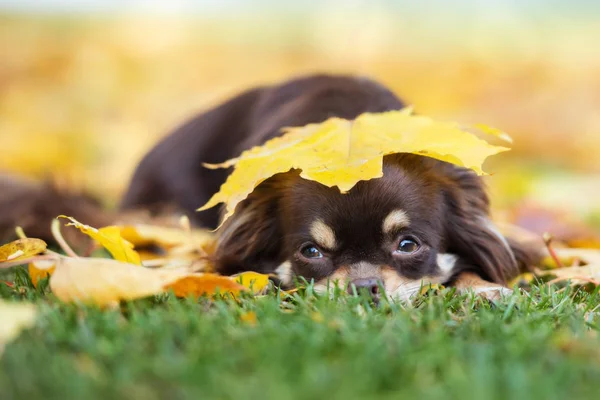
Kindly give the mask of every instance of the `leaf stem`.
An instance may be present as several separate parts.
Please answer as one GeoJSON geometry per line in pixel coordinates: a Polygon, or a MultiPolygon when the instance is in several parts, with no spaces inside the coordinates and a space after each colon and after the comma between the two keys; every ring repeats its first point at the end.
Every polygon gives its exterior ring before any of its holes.
{"type": "Polygon", "coordinates": [[[24,231],[22,227],[21,226],[17,226],[16,228],[15,226],[15,232],[18,238],[21,239],[27,239],[27,236],[26,236],[24,231]]]}
{"type": "Polygon", "coordinates": [[[64,238],[60,230],[60,222],[58,219],[54,219],[51,224],[51,231],[54,238],[57,242],[61,248],[67,255],[76,258],[80,258],[77,254],[69,245],[64,238]]]}
{"type": "Polygon", "coordinates": [[[546,247],[550,255],[559,268],[564,268],[564,266],[560,259],[554,250],[552,246],[552,242],[553,238],[551,234],[547,232],[543,234],[543,240],[546,247]]]}

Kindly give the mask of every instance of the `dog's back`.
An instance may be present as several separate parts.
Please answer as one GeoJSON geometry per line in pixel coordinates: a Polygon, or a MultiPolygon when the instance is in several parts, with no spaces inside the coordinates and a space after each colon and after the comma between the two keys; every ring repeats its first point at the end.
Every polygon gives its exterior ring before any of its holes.
{"type": "Polygon", "coordinates": [[[217,226],[219,217],[218,210],[214,209],[199,213],[194,211],[206,202],[218,190],[230,171],[226,170],[211,170],[203,167],[202,163],[218,163],[237,156],[244,150],[281,134],[281,128],[289,126],[301,126],[311,123],[319,123],[331,117],[352,119],[365,112],[379,112],[401,109],[404,105],[392,92],[375,82],[364,78],[337,76],[317,75],[289,81],[279,85],[252,89],[192,119],[175,130],[146,155],[137,168],[122,204],[123,208],[174,206],[189,215],[196,224],[212,228],[217,226]]]}

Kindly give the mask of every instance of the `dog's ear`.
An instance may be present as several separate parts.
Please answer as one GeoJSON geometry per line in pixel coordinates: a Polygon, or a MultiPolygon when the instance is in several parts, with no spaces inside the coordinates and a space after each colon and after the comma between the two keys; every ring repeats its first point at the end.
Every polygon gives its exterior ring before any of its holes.
{"type": "Polygon", "coordinates": [[[279,212],[281,192],[277,186],[279,180],[272,178],[260,184],[243,202],[238,204],[234,214],[217,230],[216,248],[214,261],[218,272],[225,275],[229,275],[250,270],[266,273],[272,272],[282,261],[282,232],[279,212]]]}
{"type": "Polygon", "coordinates": [[[460,168],[455,168],[451,175],[451,180],[445,191],[445,198],[448,214],[445,238],[448,252],[458,255],[464,265],[464,269],[468,269],[479,274],[482,278],[502,285],[519,274],[519,263],[509,242],[498,230],[489,217],[489,201],[482,182],[472,171],[460,168]]]}

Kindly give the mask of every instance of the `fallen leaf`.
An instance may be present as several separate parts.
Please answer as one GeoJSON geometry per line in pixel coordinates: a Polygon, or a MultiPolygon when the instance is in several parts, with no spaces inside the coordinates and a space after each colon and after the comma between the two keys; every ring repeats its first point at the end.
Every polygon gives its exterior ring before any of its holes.
{"type": "Polygon", "coordinates": [[[297,287],[289,290],[287,290],[281,291],[281,295],[284,296],[290,296],[298,292],[300,288],[297,287]]]}
{"type": "Polygon", "coordinates": [[[198,297],[204,295],[213,295],[217,293],[222,294],[229,294],[235,297],[239,295],[241,291],[247,291],[246,287],[236,282],[230,277],[209,273],[200,273],[198,274],[189,274],[166,286],[166,289],[172,289],[174,293],[177,297],[182,297],[193,296],[198,297]]]}
{"type": "Polygon", "coordinates": [[[555,278],[548,283],[553,283],[559,281],[569,280],[574,284],[582,284],[591,283],[595,285],[600,285],[600,250],[594,249],[566,248],[554,248],[554,251],[564,267],[560,268],[556,266],[556,262],[548,255],[541,263],[541,267],[534,270],[536,276],[554,276],[555,278]],[[575,260],[578,264],[573,264],[575,260]]]}
{"type": "Polygon", "coordinates": [[[561,260],[564,259],[571,260],[576,259],[580,260],[584,264],[595,264],[600,265],[600,250],[596,249],[574,248],[555,248],[554,250],[557,254],[561,260]]]}
{"type": "Polygon", "coordinates": [[[235,281],[249,289],[256,294],[262,293],[269,285],[269,276],[265,274],[261,274],[256,272],[251,271],[247,271],[233,276],[235,281]]]}
{"type": "Polygon", "coordinates": [[[585,265],[587,266],[572,267],[558,268],[547,271],[547,274],[556,276],[556,279],[550,282],[569,280],[575,284],[580,284],[591,283],[597,286],[600,284],[600,265],[585,265]]]}
{"type": "MultiPolygon", "coordinates": [[[[235,168],[220,189],[199,211],[205,210],[225,202],[226,212],[222,222],[232,215],[237,204],[242,201],[263,181],[276,174],[296,169],[301,170],[301,177],[318,182],[329,187],[337,186],[341,192],[347,192],[359,181],[382,177],[383,156],[395,153],[412,153],[427,156],[469,168],[482,175],[482,165],[487,157],[509,149],[490,144],[452,122],[437,122],[427,117],[412,115],[410,109],[375,114],[366,112],[352,121],[333,117],[320,124],[312,124],[298,128],[288,128],[284,135],[268,141],[263,145],[243,152],[239,157],[220,164],[206,166],[210,168],[235,168]]],[[[491,128],[486,128],[487,132],[492,132],[499,137],[504,137],[491,128]]]]}
{"type": "Polygon", "coordinates": [[[192,243],[200,247],[211,246],[214,239],[214,235],[210,231],[197,229],[187,232],[182,229],[145,224],[136,224],[134,225],[126,225],[120,227],[122,237],[131,243],[135,246],[140,246],[157,245],[165,248],[169,248],[185,244],[192,243]]]}
{"type": "Polygon", "coordinates": [[[426,295],[430,291],[439,292],[443,290],[444,286],[440,284],[434,283],[433,284],[429,284],[425,285],[425,284],[421,287],[420,292],[419,292],[421,296],[426,295]]]}
{"type": "Polygon", "coordinates": [[[257,322],[257,317],[255,312],[250,311],[248,312],[242,313],[240,317],[240,320],[245,323],[252,326],[256,326],[257,322]]]}
{"type": "Polygon", "coordinates": [[[47,247],[46,243],[43,240],[30,238],[24,238],[11,242],[0,247],[0,262],[12,261],[16,261],[29,258],[45,251],[47,247]]]}
{"type": "Polygon", "coordinates": [[[39,280],[46,278],[52,275],[55,270],[55,266],[56,262],[51,260],[42,260],[40,261],[30,262],[28,266],[28,271],[29,275],[34,287],[38,287],[39,280]]]}
{"type": "Polygon", "coordinates": [[[132,264],[141,265],[141,260],[139,255],[133,248],[133,244],[122,238],[120,228],[116,226],[109,226],[99,229],[83,224],[71,217],[62,215],[57,218],[64,218],[72,221],[67,226],[76,226],[80,231],[89,236],[100,244],[117,260],[132,264]]]}
{"type": "Polygon", "coordinates": [[[563,209],[546,207],[532,203],[525,203],[513,208],[509,213],[508,217],[514,225],[524,229],[531,233],[540,237],[545,233],[551,234],[555,241],[564,243],[570,247],[595,248],[600,249],[600,232],[580,220],[575,213],[563,209]]]}
{"type": "Polygon", "coordinates": [[[6,344],[13,340],[19,335],[21,331],[34,325],[37,312],[37,310],[34,305],[23,303],[11,303],[0,300],[0,355],[1,355],[6,344]]]}
{"type": "Polygon", "coordinates": [[[163,292],[167,286],[189,274],[185,271],[172,269],[151,269],[110,259],[96,258],[76,258],[62,257],[56,260],[55,270],[50,280],[50,287],[53,293],[61,300],[65,302],[77,302],[92,303],[102,306],[115,304],[122,300],[130,300],[145,297],[163,292]]]}
{"type": "Polygon", "coordinates": [[[141,224],[128,224],[120,227],[122,237],[132,243],[139,253],[144,265],[158,266],[168,268],[188,267],[195,272],[209,272],[213,270],[213,266],[207,255],[213,254],[215,246],[214,234],[207,230],[197,229],[184,229],[159,225],[141,224]]]}
{"type": "Polygon", "coordinates": [[[534,274],[530,272],[526,272],[519,275],[510,281],[507,286],[511,288],[516,285],[521,286],[528,285],[535,280],[535,276],[534,274]]]}

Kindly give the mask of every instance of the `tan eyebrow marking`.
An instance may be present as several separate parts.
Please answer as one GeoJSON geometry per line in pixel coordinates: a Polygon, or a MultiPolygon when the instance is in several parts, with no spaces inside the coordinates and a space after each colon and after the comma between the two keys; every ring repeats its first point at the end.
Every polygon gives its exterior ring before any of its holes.
{"type": "Polygon", "coordinates": [[[316,219],[312,224],[310,228],[310,233],[317,244],[326,249],[332,250],[336,248],[336,241],[335,234],[332,228],[326,224],[320,219],[316,219]]]}
{"type": "Polygon", "coordinates": [[[382,225],[382,229],[385,234],[389,234],[395,229],[406,227],[410,225],[410,221],[408,216],[405,211],[401,210],[402,209],[398,209],[393,211],[389,214],[387,216],[384,220],[382,225]]]}

